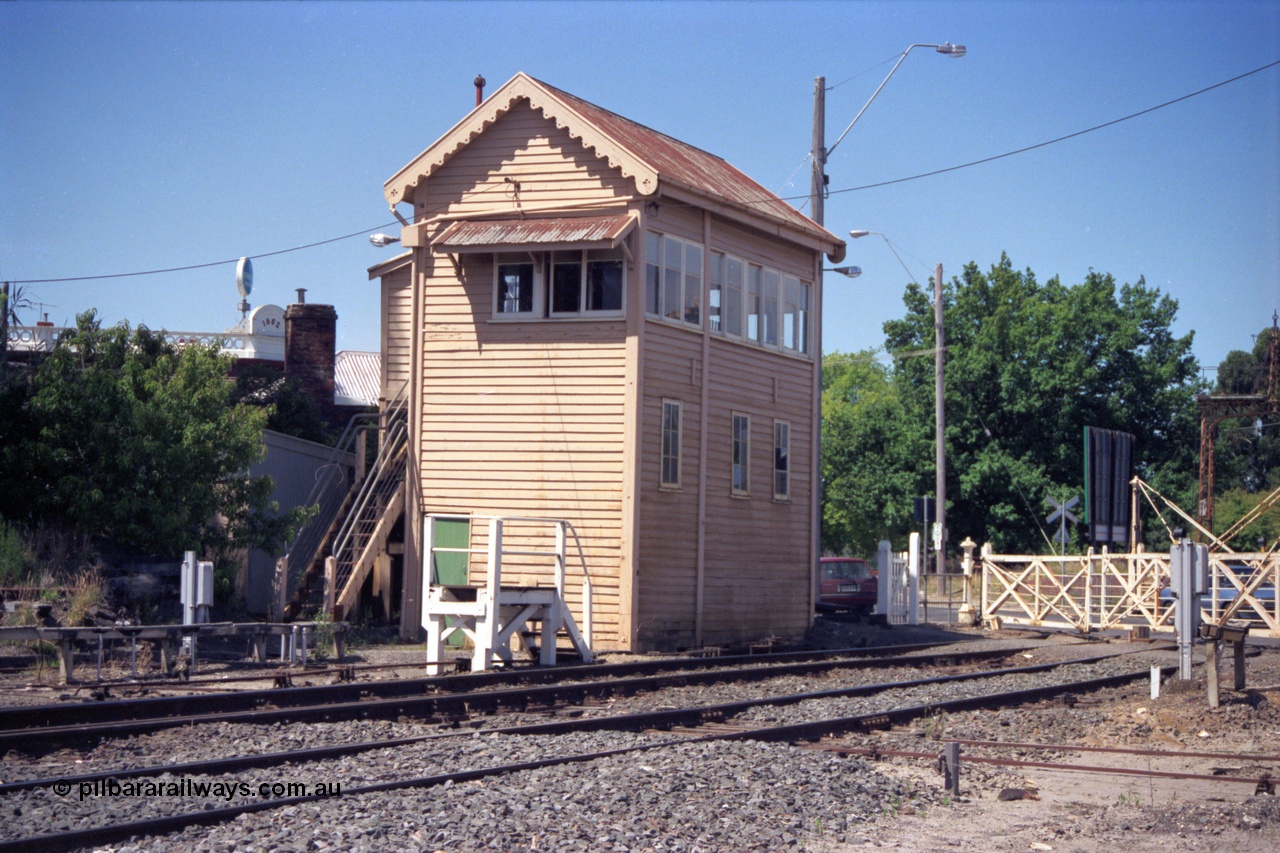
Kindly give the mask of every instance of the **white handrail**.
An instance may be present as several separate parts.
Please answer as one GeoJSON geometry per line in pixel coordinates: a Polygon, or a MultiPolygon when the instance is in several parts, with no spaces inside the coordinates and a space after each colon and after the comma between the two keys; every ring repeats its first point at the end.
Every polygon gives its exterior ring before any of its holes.
{"type": "MultiPolygon", "coordinates": [[[[432,519],[475,522],[498,522],[504,526],[509,523],[527,523],[556,525],[572,534],[578,554],[578,561],[582,576],[582,597],[581,620],[583,634],[588,647],[593,647],[593,586],[579,535],[572,523],[564,519],[550,517],[473,515],[446,513],[428,513],[427,517],[432,519]]],[[[501,560],[503,556],[549,556],[558,559],[561,564],[568,566],[561,536],[557,551],[551,551],[498,549],[495,582],[500,586],[501,560]]],[[[424,578],[429,578],[432,564],[432,554],[439,553],[489,554],[493,558],[492,548],[458,548],[434,546],[428,539],[423,566],[424,578]]],[[[560,597],[564,600],[563,579],[557,586],[560,597]]]]}

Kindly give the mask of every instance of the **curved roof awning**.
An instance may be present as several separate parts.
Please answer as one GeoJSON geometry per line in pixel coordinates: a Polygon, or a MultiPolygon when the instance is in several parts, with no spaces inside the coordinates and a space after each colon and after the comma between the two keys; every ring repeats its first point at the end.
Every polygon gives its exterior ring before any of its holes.
{"type": "Polygon", "coordinates": [[[583,249],[615,249],[637,224],[638,218],[633,214],[611,216],[531,219],[473,220],[456,222],[446,227],[431,243],[432,250],[456,254],[474,252],[562,250],[583,249]]]}

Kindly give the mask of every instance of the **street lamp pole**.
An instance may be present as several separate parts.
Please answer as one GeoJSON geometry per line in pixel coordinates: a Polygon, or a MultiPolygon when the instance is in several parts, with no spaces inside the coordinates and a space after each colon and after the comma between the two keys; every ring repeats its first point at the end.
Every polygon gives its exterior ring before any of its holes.
{"type": "Polygon", "coordinates": [[[935,340],[935,405],[936,475],[936,522],[940,531],[936,547],[936,574],[945,574],[945,548],[948,537],[945,518],[946,490],[945,418],[944,385],[945,344],[943,318],[942,277],[942,264],[938,263],[935,269],[934,284],[935,340]]]}
{"type": "Polygon", "coordinates": [[[819,225],[823,225],[827,177],[825,173],[825,165],[828,152],[825,147],[825,76],[815,77],[812,137],[812,159],[810,204],[812,219],[819,225]]]}
{"type": "MultiPolygon", "coordinates": [[[[945,340],[943,314],[942,263],[935,266],[934,281],[935,356],[935,441],[936,445],[935,520],[939,534],[937,541],[935,571],[939,574],[945,574],[945,546],[948,539],[945,514],[946,492],[945,416],[944,378],[945,358],[945,340]]],[[[910,277],[910,272],[887,237],[881,232],[856,229],[850,232],[850,238],[855,239],[875,234],[882,237],[910,277]]]]}
{"type": "Polygon", "coordinates": [[[942,44],[912,44],[902,54],[872,95],[830,148],[825,148],[825,77],[815,77],[813,125],[811,157],[812,161],[810,207],[812,218],[819,225],[824,225],[824,205],[828,176],[824,173],[827,159],[861,117],[912,50],[918,47],[932,47],[940,54],[958,58],[965,55],[967,49],[962,45],[955,45],[947,42],[942,44]]]}

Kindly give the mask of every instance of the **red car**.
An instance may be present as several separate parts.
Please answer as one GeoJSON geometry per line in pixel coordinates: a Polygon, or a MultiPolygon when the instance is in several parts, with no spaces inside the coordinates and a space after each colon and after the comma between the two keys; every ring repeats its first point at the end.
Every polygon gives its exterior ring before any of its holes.
{"type": "Polygon", "coordinates": [[[877,602],[878,590],[878,578],[865,559],[845,557],[825,557],[820,559],[817,607],[818,611],[831,611],[844,610],[870,614],[877,602]]]}

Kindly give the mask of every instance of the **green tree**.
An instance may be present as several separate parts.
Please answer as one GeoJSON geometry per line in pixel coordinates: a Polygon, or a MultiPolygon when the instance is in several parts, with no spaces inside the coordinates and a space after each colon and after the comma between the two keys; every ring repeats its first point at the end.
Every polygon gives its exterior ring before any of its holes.
{"type": "Polygon", "coordinates": [[[30,427],[24,439],[3,449],[5,466],[21,473],[25,484],[20,507],[10,497],[5,514],[29,522],[63,523],[124,549],[148,555],[173,555],[192,548],[207,551],[250,546],[270,551],[278,548],[305,513],[299,509],[272,518],[270,477],[247,477],[249,465],[263,456],[261,433],[269,411],[231,402],[230,359],[214,346],[190,345],[180,350],[162,334],[121,324],[104,330],[92,311],[78,316],[76,329],[64,336],[35,373],[24,409],[30,427]]]}
{"type": "Polygon", "coordinates": [[[332,427],[322,416],[315,400],[300,388],[295,380],[285,378],[280,369],[271,365],[251,364],[239,367],[232,396],[232,403],[242,402],[265,408],[268,413],[267,428],[292,436],[320,443],[333,445],[335,439],[332,427]]]}
{"type": "MultiPolygon", "coordinates": [[[[1215,532],[1224,532],[1280,486],[1280,419],[1272,412],[1267,398],[1270,392],[1271,362],[1280,346],[1280,339],[1272,344],[1272,334],[1280,336],[1280,330],[1269,326],[1255,336],[1252,350],[1232,350],[1219,366],[1214,395],[1255,398],[1258,412],[1254,417],[1226,419],[1219,423],[1215,445],[1215,532]]],[[[1269,544],[1280,537],[1280,506],[1274,506],[1259,519],[1233,539],[1231,545],[1239,550],[1255,550],[1259,535],[1269,544]]]]}
{"type": "Polygon", "coordinates": [[[912,463],[912,455],[929,450],[906,422],[906,414],[887,366],[877,363],[872,350],[851,354],[834,353],[824,356],[822,408],[822,545],[824,552],[846,555],[871,556],[882,539],[898,540],[911,530],[913,497],[922,491],[921,474],[912,463]]]}
{"type": "MultiPolygon", "coordinates": [[[[966,535],[1002,550],[1043,550],[1048,546],[1039,522],[1047,512],[1046,496],[1063,497],[1083,491],[1082,432],[1085,426],[1123,430],[1136,435],[1136,466],[1140,476],[1183,505],[1194,499],[1197,365],[1191,353],[1192,334],[1176,338],[1170,330],[1178,303],[1140,281],[1117,287],[1112,276],[1091,271],[1082,283],[1068,288],[1055,277],[1042,285],[1031,270],[1017,272],[1006,255],[984,275],[972,262],[943,292],[946,368],[947,517],[952,549],[966,535]]],[[[892,376],[916,445],[932,448],[934,420],[934,359],[902,358],[892,376]]],[[[931,295],[913,283],[905,292],[906,317],[885,323],[887,345],[891,352],[933,352],[934,316],[931,295]]],[[[916,452],[910,464],[925,483],[933,483],[934,454],[916,452]]]]}

